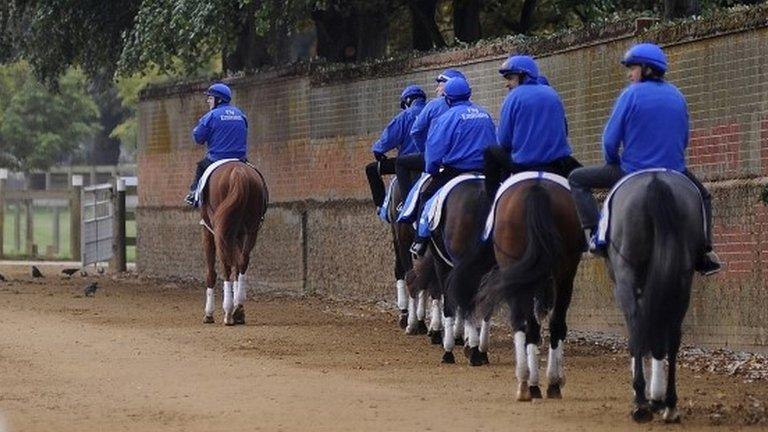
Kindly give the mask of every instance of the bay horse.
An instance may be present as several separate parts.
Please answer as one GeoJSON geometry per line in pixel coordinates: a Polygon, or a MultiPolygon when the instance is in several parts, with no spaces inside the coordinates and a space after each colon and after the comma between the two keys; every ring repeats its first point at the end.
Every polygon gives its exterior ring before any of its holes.
{"type": "Polygon", "coordinates": [[[202,220],[206,227],[203,231],[203,244],[207,267],[206,286],[206,299],[203,323],[213,323],[214,301],[214,288],[217,276],[215,267],[217,254],[221,261],[223,272],[223,297],[224,325],[245,324],[244,303],[246,299],[246,275],[252,251],[268,205],[268,192],[266,183],[262,175],[254,167],[242,162],[230,162],[222,165],[214,170],[205,189],[201,213],[202,220]]]}
{"type": "Polygon", "coordinates": [[[676,376],[676,360],[681,340],[681,326],[689,305],[695,260],[704,251],[705,237],[701,198],[697,189],[684,175],[674,171],[641,172],[628,178],[617,188],[611,201],[611,215],[607,261],[609,274],[615,283],[614,295],[624,315],[628,329],[629,341],[628,347],[632,360],[634,399],[633,419],[638,423],[652,420],[654,411],[663,411],[664,422],[678,422],[680,417],[677,407],[676,376]],[[643,357],[651,355],[650,385],[646,388],[643,357]],[[664,366],[665,358],[668,363],[668,376],[664,366]]]}
{"type": "Polygon", "coordinates": [[[549,316],[550,342],[547,373],[548,381],[547,398],[561,398],[561,389],[565,381],[563,365],[563,346],[567,331],[566,315],[572,296],[573,282],[585,243],[574,201],[569,190],[553,181],[543,178],[535,178],[518,182],[502,192],[496,203],[492,235],[456,273],[461,282],[453,291],[458,303],[467,313],[487,317],[502,300],[509,306],[511,323],[514,335],[516,366],[516,377],[518,382],[517,401],[526,401],[542,397],[539,385],[539,347],[543,320],[549,316]],[[498,266],[487,274],[479,288],[480,272],[485,271],[483,266],[477,267],[476,262],[488,262],[490,255],[498,266]]]}
{"type": "Polygon", "coordinates": [[[442,310],[443,320],[442,344],[444,352],[442,358],[442,363],[455,363],[453,349],[457,343],[464,344],[466,336],[475,352],[471,352],[468,346],[465,352],[473,365],[487,364],[487,353],[481,354],[477,347],[482,343],[487,346],[489,331],[489,323],[485,321],[479,335],[475,328],[470,329],[465,325],[462,314],[457,314],[457,306],[452,295],[448,295],[449,283],[453,269],[470,256],[477,248],[489,209],[489,204],[482,177],[475,180],[464,181],[458,184],[450,191],[443,204],[442,216],[439,224],[433,232],[428,251],[414,269],[414,275],[408,279],[410,291],[429,290],[429,284],[433,286],[431,295],[435,298],[443,298],[442,310]]]}

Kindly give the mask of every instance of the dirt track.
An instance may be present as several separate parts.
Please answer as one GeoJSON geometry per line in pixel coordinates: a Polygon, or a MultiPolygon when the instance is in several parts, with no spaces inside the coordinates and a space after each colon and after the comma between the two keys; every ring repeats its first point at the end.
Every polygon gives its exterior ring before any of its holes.
{"type": "MultiPolygon", "coordinates": [[[[16,272],[14,280],[0,285],[0,431],[208,431],[231,430],[292,431],[362,431],[469,430],[594,431],[639,430],[668,428],[659,421],[637,428],[629,420],[630,387],[626,357],[588,346],[566,345],[567,384],[562,401],[543,400],[525,404],[513,402],[514,376],[508,332],[497,329],[492,337],[491,366],[471,368],[460,355],[457,365],[439,365],[440,351],[423,337],[407,337],[395,326],[394,315],[367,304],[359,307],[312,298],[297,299],[266,296],[248,299],[248,325],[234,328],[201,324],[203,293],[191,284],[167,284],[133,278],[113,280],[105,276],[98,278],[101,287],[93,298],[81,296],[87,280],[81,277],[65,278],[49,275],[42,283],[16,272]]],[[[679,390],[684,424],[671,429],[697,430],[711,428],[733,430],[750,423],[768,426],[765,412],[768,393],[766,382],[743,384],[738,379],[682,370],[679,390]]]]}

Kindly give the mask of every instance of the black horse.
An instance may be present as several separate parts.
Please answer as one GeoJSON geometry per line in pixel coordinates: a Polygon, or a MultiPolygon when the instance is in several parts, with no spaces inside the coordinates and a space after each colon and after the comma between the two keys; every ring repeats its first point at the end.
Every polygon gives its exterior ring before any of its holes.
{"type": "Polygon", "coordinates": [[[667,422],[678,422],[680,418],[677,408],[676,375],[676,359],[681,340],[681,325],[688,308],[695,261],[705,247],[704,225],[701,198],[697,189],[683,174],[671,171],[640,173],[626,180],[615,192],[611,202],[612,221],[609,230],[609,244],[607,258],[609,273],[615,284],[614,294],[625,317],[629,335],[629,350],[632,357],[634,397],[633,419],[638,422],[652,421],[653,411],[664,410],[663,419],[667,422]],[[647,389],[643,368],[643,357],[651,355],[651,382],[647,389]],[[665,358],[668,363],[668,376],[664,367],[665,358]]]}

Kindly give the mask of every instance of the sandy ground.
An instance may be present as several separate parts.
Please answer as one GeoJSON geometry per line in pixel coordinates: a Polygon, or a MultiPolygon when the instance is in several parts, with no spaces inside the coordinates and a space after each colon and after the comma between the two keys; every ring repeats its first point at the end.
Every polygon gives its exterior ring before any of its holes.
{"type": "Polygon", "coordinates": [[[0,431],[317,431],[390,431],[491,430],[567,431],[767,429],[768,387],[765,382],[745,383],[736,378],[681,370],[679,390],[684,424],[669,426],[658,421],[638,427],[629,420],[630,392],[627,356],[588,345],[566,344],[567,383],[563,400],[540,400],[529,403],[515,403],[511,346],[508,330],[496,329],[493,336],[490,366],[471,368],[460,354],[456,365],[439,365],[441,352],[422,336],[405,336],[395,324],[395,315],[371,305],[353,305],[316,298],[260,296],[247,301],[247,326],[202,325],[203,291],[193,284],[157,282],[133,277],[114,279],[108,276],[63,278],[47,267],[47,278],[33,280],[26,269],[0,267],[0,272],[13,279],[0,285],[0,431]],[[83,287],[93,279],[101,285],[94,297],[83,297],[83,287]]]}

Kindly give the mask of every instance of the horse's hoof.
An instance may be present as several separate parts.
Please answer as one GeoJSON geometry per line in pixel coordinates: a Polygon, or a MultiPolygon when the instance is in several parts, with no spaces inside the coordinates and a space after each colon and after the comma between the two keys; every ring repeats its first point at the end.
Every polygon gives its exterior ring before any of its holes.
{"type": "Polygon", "coordinates": [[[681,418],[680,414],[676,408],[666,408],[664,411],[663,415],[663,419],[665,423],[679,423],[681,422],[681,418]]]}
{"type": "Polygon", "coordinates": [[[242,305],[238,305],[233,313],[233,323],[236,325],[244,325],[245,323],[245,317],[244,308],[242,305]]]}
{"type": "Polygon", "coordinates": [[[632,413],[632,417],[635,422],[640,423],[646,423],[652,421],[653,417],[653,413],[650,408],[648,404],[644,404],[636,406],[632,413]]]}
{"type": "Polygon", "coordinates": [[[440,330],[436,330],[438,331],[431,331],[433,332],[429,335],[431,344],[435,345],[439,345],[442,344],[443,338],[442,331],[440,330]]]}
{"type": "Polygon", "coordinates": [[[653,413],[658,413],[662,411],[666,408],[666,406],[663,401],[651,400],[650,403],[650,408],[653,413]]]}
{"type": "Polygon", "coordinates": [[[548,399],[562,399],[562,397],[561,388],[559,384],[549,384],[547,388],[546,394],[548,399]]]}
{"type": "Polygon", "coordinates": [[[408,313],[407,311],[403,312],[401,310],[401,314],[398,323],[400,328],[402,329],[406,329],[408,321],[408,313]]]}
{"type": "Polygon", "coordinates": [[[428,329],[424,321],[422,320],[421,320],[417,322],[417,327],[415,335],[416,334],[427,334],[428,330],[428,329]]]}
{"type": "Polygon", "coordinates": [[[204,324],[209,324],[214,323],[214,319],[213,316],[204,316],[203,321],[204,324]]]}
{"type": "Polygon", "coordinates": [[[484,364],[483,361],[481,354],[478,347],[473,347],[470,349],[469,362],[471,366],[481,366],[484,364]]]}
{"type": "Polygon", "coordinates": [[[232,326],[236,323],[234,323],[233,314],[230,312],[225,312],[223,322],[225,326],[232,326]]]}
{"type": "Polygon", "coordinates": [[[454,364],[455,362],[455,358],[453,352],[448,351],[444,353],[442,357],[442,363],[447,364],[454,364]]]}
{"type": "Polygon", "coordinates": [[[542,399],[542,393],[540,388],[537,384],[536,386],[529,386],[529,389],[531,396],[532,399],[542,399]]]}
{"type": "Polygon", "coordinates": [[[488,365],[489,364],[489,360],[488,353],[486,352],[479,352],[480,358],[484,365],[488,365]]]}
{"type": "Polygon", "coordinates": [[[518,386],[517,397],[517,401],[523,402],[527,402],[532,400],[530,389],[527,381],[521,381],[518,386]]]}

